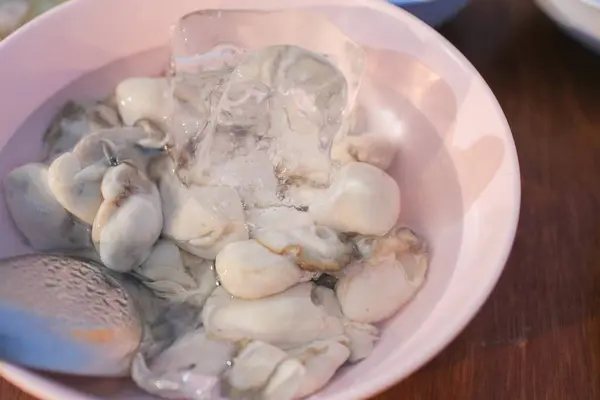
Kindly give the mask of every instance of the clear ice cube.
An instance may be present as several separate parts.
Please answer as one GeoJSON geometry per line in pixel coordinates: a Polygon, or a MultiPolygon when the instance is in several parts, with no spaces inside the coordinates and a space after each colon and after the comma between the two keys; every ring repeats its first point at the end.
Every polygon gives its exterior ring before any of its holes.
{"type": "MultiPolygon", "coordinates": [[[[249,168],[242,158],[257,148],[266,148],[271,164],[259,163],[274,172],[264,171],[256,176],[269,176],[268,182],[244,181],[242,190],[252,202],[252,192],[261,191],[264,200],[266,186],[272,192],[271,176],[275,174],[282,181],[299,180],[318,185],[328,185],[331,166],[329,151],[334,137],[345,134],[366,61],[362,49],[347,38],[327,19],[317,14],[295,11],[262,12],[261,11],[197,11],[183,17],[173,31],[172,44],[172,63],[174,92],[179,104],[171,119],[169,129],[173,138],[173,151],[182,180],[192,183],[217,183],[210,176],[226,170],[235,175],[246,176],[243,172],[235,173],[234,168],[249,168]],[[222,140],[231,142],[233,148],[223,154],[222,140]],[[326,35],[318,38],[308,32],[326,35]]],[[[252,159],[254,171],[258,164],[252,159]]]]}

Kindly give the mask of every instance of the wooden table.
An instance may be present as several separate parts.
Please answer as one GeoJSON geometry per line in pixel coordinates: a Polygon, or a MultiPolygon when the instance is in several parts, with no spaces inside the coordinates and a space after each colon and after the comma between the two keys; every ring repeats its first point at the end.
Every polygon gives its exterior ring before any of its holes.
{"type": "MultiPolygon", "coordinates": [[[[377,398],[377,400],[583,400],[600,398],[600,57],[591,53],[566,37],[527,0],[476,0],[455,19],[441,30],[475,65],[494,91],[510,122],[519,154],[523,184],[521,220],[513,252],[504,274],[490,299],[464,333],[440,355],[415,375],[377,398]]],[[[0,400],[35,400],[5,382],[0,382],[0,400]]]]}

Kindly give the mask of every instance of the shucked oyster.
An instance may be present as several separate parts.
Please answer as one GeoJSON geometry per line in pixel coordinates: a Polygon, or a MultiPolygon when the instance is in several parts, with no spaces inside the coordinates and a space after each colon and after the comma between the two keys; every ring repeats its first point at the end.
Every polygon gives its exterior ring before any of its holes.
{"type": "Polygon", "coordinates": [[[143,149],[138,146],[139,142],[148,139],[148,135],[142,128],[116,128],[99,131],[86,136],[75,147],[72,152],[65,153],[52,162],[49,168],[49,184],[53,194],[61,205],[68,211],[84,222],[91,225],[102,202],[100,187],[102,179],[108,168],[123,161],[127,161],[144,171],[149,158],[143,149]]]}
{"type": "Polygon", "coordinates": [[[235,341],[246,339],[260,340],[277,346],[283,349],[295,347],[321,339],[336,337],[345,333],[342,323],[339,319],[329,315],[323,307],[315,304],[311,298],[313,287],[312,283],[301,283],[281,293],[265,298],[253,300],[247,300],[234,298],[222,287],[218,287],[207,301],[202,316],[203,322],[207,330],[218,337],[235,341]]]}
{"type": "MultiPolygon", "coordinates": [[[[307,183],[299,182],[294,182],[284,188],[286,189],[282,193],[284,205],[305,210],[308,210],[311,204],[326,195],[328,187],[322,186],[314,186],[307,183]]],[[[308,213],[310,219],[314,224],[314,217],[308,213]]]]}
{"type": "Polygon", "coordinates": [[[134,274],[141,279],[145,286],[149,288],[155,295],[174,304],[185,303],[195,307],[202,307],[205,301],[217,285],[217,281],[213,261],[199,258],[179,249],[175,244],[162,238],[155,245],[150,255],[142,265],[134,270],[134,274]]]}
{"type": "Polygon", "coordinates": [[[376,343],[379,338],[379,330],[374,326],[369,324],[356,322],[350,320],[343,314],[341,306],[334,291],[328,288],[321,286],[316,286],[313,292],[313,301],[323,307],[329,315],[339,318],[342,322],[344,327],[344,338],[348,341],[343,341],[350,351],[348,362],[354,362],[359,361],[369,356],[372,352],[376,343]]]}
{"type": "Polygon", "coordinates": [[[112,165],[127,161],[146,173],[149,163],[154,160],[156,155],[160,154],[166,142],[165,134],[161,132],[150,132],[142,127],[119,127],[121,128],[107,129],[97,131],[87,136],[78,142],[72,153],[86,166],[96,163],[100,163],[112,165]]]}
{"type": "Polygon", "coordinates": [[[183,398],[196,399],[214,399],[218,394],[219,375],[227,368],[228,362],[234,355],[236,347],[233,343],[209,338],[203,329],[198,329],[183,336],[148,365],[142,354],[137,355],[133,363],[132,378],[139,386],[150,393],[169,399],[179,399],[183,398]]]}
{"type": "Polygon", "coordinates": [[[248,234],[245,224],[245,216],[240,197],[236,191],[228,187],[202,187],[196,186],[184,187],[174,175],[167,174],[162,177],[160,183],[160,189],[164,219],[163,234],[172,240],[183,249],[199,257],[210,259],[214,259],[222,248],[229,243],[248,239],[248,234]]]}
{"type": "Polygon", "coordinates": [[[243,392],[260,392],[265,386],[279,364],[288,358],[288,354],[277,347],[261,341],[251,341],[242,348],[233,361],[231,369],[226,373],[225,378],[228,384],[231,388],[232,394],[243,392]]]}
{"type": "Polygon", "coordinates": [[[164,124],[165,120],[172,114],[175,102],[173,98],[169,82],[166,78],[130,78],[121,82],[117,87],[115,93],[119,111],[125,125],[132,126],[142,120],[150,120],[156,123],[164,124]]]}
{"type": "Polygon", "coordinates": [[[231,389],[230,394],[259,394],[258,398],[269,398],[280,400],[296,399],[303,398],[321,389],[332,377],[337,370],[347,359],[350,352],[347,346],[341,343],[348,341],[343,336],[338,339],[318,341],[285,352],[270,344],[258,341],[253,341],[246,345],[234,359],[232,369],[226,373],[227,382],[231,389]]]}
{"type": "Polygon", "coordinates": [[[224,288],[234,296],[244,299],[257,299],[279,293],[300,282],[305,277],[311,278],[289,258],[271,251],[255,240],[248,240],[230,243],[221,250],[217,256],[215,265],[217,273],[224,288]]]}
{"type": "Polygon", "coordinates": [[[177,340],[169,349],[161,354],[152,364],[153,370],[159,372],[166,372],[173,369],[174,365],[178,365],[178,369],[187,369],[192,366],[204,374],[217,376],[227,368],[227,362],[232,358],[236,348],[235,344],[230,342],[217,340],[209,337],[204,329],[199,329],[185,335],[177,340]]]}
{"type": "Polygon", "coordinates": [[[314,219],[316,224],[327,226],[342,232],[349,232],[367,235],[385,235],[395,224],[400,214],[400,190],[394,179],[381,170],[371,165],[364,163],[353,162],[343,167],[329,189],[314,202],[310,205],[309,212],[314,219]]]}
{"type": "Polygon", "coordinates": [[[317,341],[305,346],[288,351],[290,355],[302,363],[306,371],[300,382],[299,386],[294,396],[295,399],[305,397],[315,393],[326,385],[331,379],[337,370],[346,362],[350,355],[350,351],[346,343],[348,340],[342,337],[337,340],[329,340],[317,341]]]}
{"type": "Polygon", "coordinates": [[[341,139],[334,142],[331,152],[331,159],[343,165],[353,162],[362,162],[370,164],[382,170],[387,170],[391,165],[398,151],[398,146],[388,136],[366,133],[361,135],[346,136],[341,139]]]}
{"type": "Polygon", "coordinates": [[[275,253],[285,255],[294,260],[303,269],[310,271],[338,271],[349,262],[352,254],[352,247],[341,241],[337,232],[330,228],[312,225],[284,231],[260,230],[255,233],[255,240],[275,253]]]}
{"type": "Polygon", "coordinates": [[[207,299],[215,288],[218,286],[218,281],[213,260],[208,260],[200,258],[185,251],[181,250],[180,252],[184,266],[193,278],[196,283],[196,288],[191,292],[182,294],[182,297],[189,303],[201,308],[207,299]]]}
{"type": "Polygon", "coordinates": [[[364,238],[358,242],[358,247],[366,258],[356,262],[348,267],[349,272],[339,279],[335,290],[345,316],[351,320],[363,323],[377,323],[390,317],[412,298],[424,283],[428,265],[428,257],[427,250],[423,242],[408,229],[404,228],[397,228],[384,238],[364,238]]]}
{"type": "Polygon", "coordinates": [[[300,387],[301,381],[306,373],[306,369],[300,361],[294,358],[289,358],[278,365],[266,386],[262,391],[261,394],[262,399],[267,400],[294,399],[300,387]]]}
{"type": "Polygon", "coordinates": [[[179,248],[171,242],[166,240],[158,240],[147,259],[139,267],[134,270],[134,273],[141,278],[145,285],[152,290],[158,296],[168,299],[178,294],[178,288],[182,291],[196,289],[196,283],[192,276],[187,273],[183,263],[179,248]]]}
{"type": "Polygon", "coordinates": [[[46,165],[33,163],[16,168],[11,171],[2,183],[7,207],[16,226],[26,239],[28,243],[36,251],[64,250],[79,250],[91,248],[91,240],[89,229],[71,216],[55,198],[50,189],[48,182],[48,173],[46,165]]]}
{"type": "Polygon", "coordinates": [[[311,226],[313,225],[312,219],[308,212],[302,211],[292,207],[280,206],[279,207],[259,208],[251,209],[246,211],[246,221],[252,238],[257,232],[265,230],[270,231],[282,231],[311,226]]]}
{"type": "Polygon", "coordinates": [[[120,272],[128,272],[142,264],[149,256],[153,246],[160,234],[163,224],[163,218],[161,210],[160,196],[156,187],[143,173],[135,167],[125,163],[109,169],[102,181],[102,193],[104,200],[97,213],[92,230],[92,238],[97,251],[102,261],[107,267],[120,272]]]}
{"type": "Polygon", "coordinates": [[[102,178],[109,165],[97,164],[83,164],[73,153],[68,152],[55,159],[50,166],[48,173],[49,186],[53,194],[59,203],[68,211],[80,220],[91,225],[102,202],[102,198],[100,188],[102,178]]]}
{"type": "Polygon", "coordinates": [[[44,146],[44,152],[42,161],[45,163],[50,163],[60,155],[73,149],[80,140],[87,135],[96,131],[120,126],[121,122],[117,110],[108,102],[104,102],[94,103],[86,106],[69,101],[63,107],[53,121],[50,127],[43,136],[44,146]]]}

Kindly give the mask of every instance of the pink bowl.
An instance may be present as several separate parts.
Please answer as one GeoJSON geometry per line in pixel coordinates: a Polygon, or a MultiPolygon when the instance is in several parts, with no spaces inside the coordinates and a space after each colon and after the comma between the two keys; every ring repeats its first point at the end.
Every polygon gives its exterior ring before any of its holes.
{"type": "MultiPolygon", "coordinates": [[[[198,8],[263,9],[305,7],[330,17],[347,36],[368,48],[368,76],[375,91],[373,107],[382,130],[401,139],[402,152],[392,172],[403,190],[402,220],[426,237],[432,248],[431,270],[426,285],[416,298],[388,323],[378,346],[370,358],[341,372],[326,388],[311,399],[344,400],[363,399],[383,390],[411,374],[443,349],[470,321],[486,299],[497,281],[509,254],[517,225],[520,201],[520,182],[517,155],[509,126],[492,92],[471,64],[450,44],[432,29],[407,13],[383,1],[369,0],[172,0],[73,0],[34,20],[0,44],[0,93],[3,97],[0,113],[0,172],[3,176],[13,167],[35,159],[41,151],[41,134],[60,105],[68,98],[90,98],[105,95],[120,80],[128,76],[157,74],[164,67],[168,54],[166,47],[171,26],[179,17],[198,8]]],[[[37,398],[51,400],[83,400],[102,399],[141,400],[150,398],[126,382],[52,377],[0,363],[0,374],[37,398]]],[[[2,225],[1,257],[26,251],[13,230],[4,206],[0,203],[0,221],[2,225]]]]}

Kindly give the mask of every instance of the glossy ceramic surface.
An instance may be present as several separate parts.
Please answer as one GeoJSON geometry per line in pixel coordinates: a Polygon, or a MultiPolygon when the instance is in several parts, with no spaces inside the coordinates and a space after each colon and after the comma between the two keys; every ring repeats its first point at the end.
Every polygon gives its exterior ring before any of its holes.
{"type": "Polygon", "coordinates": [[[537,5],[568,34],[594,51],[600,54],[600,1],[596,0],[536,0],[537,5]]]}

